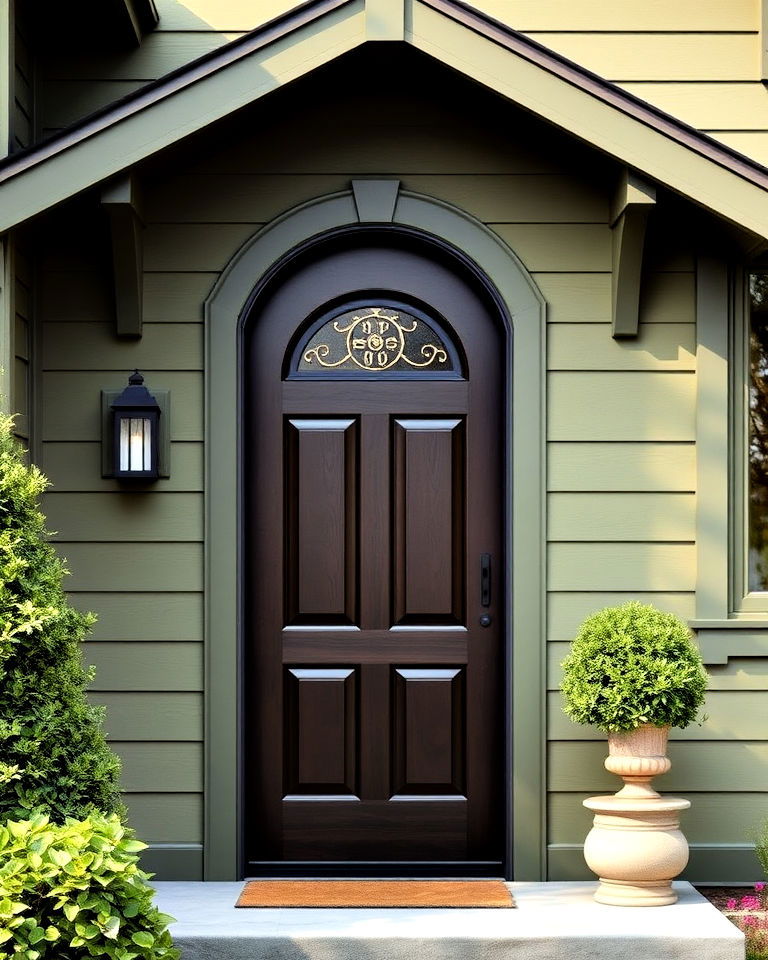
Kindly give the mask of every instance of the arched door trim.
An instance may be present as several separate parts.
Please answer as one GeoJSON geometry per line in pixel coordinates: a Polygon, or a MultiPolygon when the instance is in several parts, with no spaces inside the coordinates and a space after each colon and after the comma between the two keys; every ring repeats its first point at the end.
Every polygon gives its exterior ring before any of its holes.
{"type": "MultiPolygon", "coordinates": [[[[506,622],[511,625],[508,656],[511,717],[507,717],[508,819],[512,826],[508,862],[515,880],[545,879],[544,685],[545,609],[545,302],[528,273],[510,248],[486,226],[459,209],[436,199],[400,190],[391,225],[437,239],[469,265],[495,294],[507,331],[507,401],[511,434],[507,461],[508,549],[511,565],[506,622]]],[[[294,250],[321,236],[361,223],[352,190],[313,200],[286,213],[250,238],[228,264],[206,301],[205,428],[205,778],[204,871],[208,880],[230,880],[240,877],[240,802],[241,724],[239,588],[241,523],[240,454],[242,322],[255,291],[294,250]]]]}

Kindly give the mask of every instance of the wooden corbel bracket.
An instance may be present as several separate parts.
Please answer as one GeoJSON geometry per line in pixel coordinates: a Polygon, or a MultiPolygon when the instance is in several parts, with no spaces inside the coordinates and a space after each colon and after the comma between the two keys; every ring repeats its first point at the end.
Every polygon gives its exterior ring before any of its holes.
{"type": "Polygon", "coordinates": [[[115,333],[121,337],[142,337],[143,287],[143,219],[141,215],[138,184],[131,173],[113,181],[102,190],[101,203],[109,218],[112,246],[115,302],[115,333]]]}
{"type": "Polygon", "coordinates": [[[642,275],[643,253],[648,216],[656,202],[656,188],[629,170],[624,170],[611,208],[610,223],[612,234],[612,337],[617,338],[637,336],[639,324],[639,306],[642,275]]]}

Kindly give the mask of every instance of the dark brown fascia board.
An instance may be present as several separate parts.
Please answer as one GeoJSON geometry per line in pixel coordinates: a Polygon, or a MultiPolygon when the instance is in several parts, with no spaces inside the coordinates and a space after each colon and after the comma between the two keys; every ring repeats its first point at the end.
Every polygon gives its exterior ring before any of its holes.
{"type": "MultiPolygon", "coordinates": [[[[768,189],[768,168],[750,159],[545,47],[484,13],[479,12],[460,0],[419,0],[425,5],[605,103],[746,180],[764,189],[768,189]]],[[[352,0],[307,0],[253,31],[144,86],[137,91],[105,107],[40,143],[0,161],[0,183],[5,182],[26,170],[115,124],[143,111],[159,101],[210,76],[328,13],[348,5],[352,0]]],[[[579,131],[570,131],[575,137],[579,131]]]]}
{"type": "MultiPolygon", "coordinates": [[[[608,81],[598,75],[549,49],[492,17],[469,6],[461,0],[419,0],[425,5],[578,88],[717,164],[764,188],[768,188],[768,168],[752,160],[608,81]]],[[[577,131],[570,131],[577,137],[577,131]]]]}
{"type": "Polygon", "coordinates": [[[330,12],[348,5],[353,0],[305,0],[305,2],[274,18],[255,30],[201,57],[142,86],[139,90],[111,103],[35,145],[11,155],[0,162],[0,184],[32,167],[113,125],[141,112],[161,100],[218,72],[330,12]]]}

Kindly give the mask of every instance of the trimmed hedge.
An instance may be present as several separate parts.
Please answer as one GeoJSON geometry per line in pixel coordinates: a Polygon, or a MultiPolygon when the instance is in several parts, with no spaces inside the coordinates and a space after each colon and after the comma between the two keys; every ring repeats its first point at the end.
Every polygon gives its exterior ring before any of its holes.
{"type": "Polygon", "coordinates": [[[12,434],[13,418],[0,416],[0,785],[0,820],[29,817],[31,811],[42,811],[60,823],[67,817],[84,817],[93,807],[105,814],[123,812],[118,790],[119,761],[106,744],[102,728],[103,710],[88,703],[85,690],[90,677],[81,664],[80,644],[94,621],[93,615],[77,612],[67,601],[61,582],[67,570],[46,539],[45,520],[37,503],[48,482],[37,467],[27,465],[12,434]]]}

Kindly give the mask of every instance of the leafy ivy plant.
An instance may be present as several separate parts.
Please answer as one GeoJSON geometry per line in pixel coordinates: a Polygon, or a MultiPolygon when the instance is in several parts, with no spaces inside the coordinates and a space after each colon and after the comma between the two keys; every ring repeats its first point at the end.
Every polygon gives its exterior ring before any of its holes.
{"type": "Polygon", "coordinates": [[[686,625],[678,617],[635,601],[619,606],[606,608],[588,617],[581,626],[569,656],[562,663],[564,674],[562,684],[565,712],[574,722],[596,726],[605,731],[629,731],[644,724],[683,727],[696,720],[705,695],[706,675],[699,652],[686,625]]]}
{"type": "Polygon", "coordinates": [[[152,904],[152,889],[147,885],[148,876],[137,867],[138,852],[145,848],[120,821],[117,815],[104,816],[93,813],[83,821],[68,818],[64,824],[53,824],[45,814],[21,821],[10,820],[0,827],[0,960],[61,960],[65,958],[107,957],[111,960],[178,960],[180,953],[173,947],[166,925],[173,919],[159,912],[152,904]]]}

